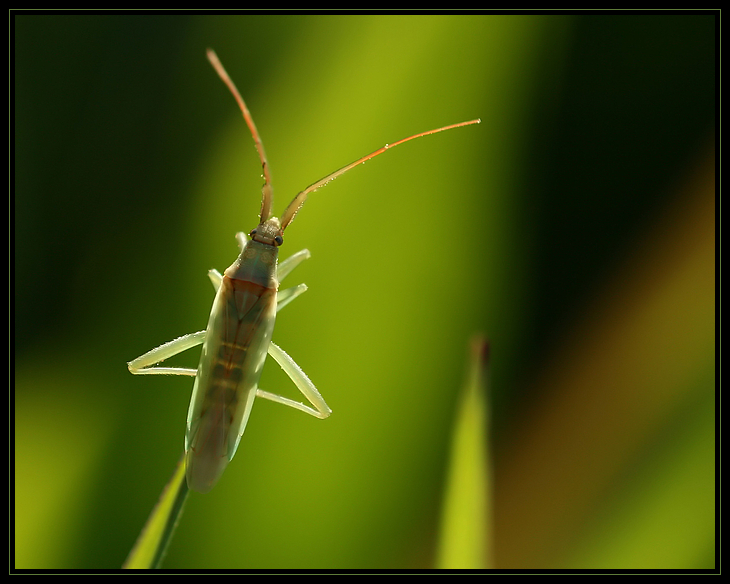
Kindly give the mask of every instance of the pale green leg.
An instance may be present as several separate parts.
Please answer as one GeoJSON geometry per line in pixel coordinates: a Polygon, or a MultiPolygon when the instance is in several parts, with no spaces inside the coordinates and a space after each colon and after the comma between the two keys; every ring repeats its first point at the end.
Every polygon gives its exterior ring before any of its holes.
{"type": "Polygon", "coordinates": [[[293,300],[302,294],[308,289],[306,285],[302,283],[296,286],[278,292],[277,297],[277,314],[281,309],[287,305],[293,300]]]}
{"type": "Polygon", "coordinates": [[[277,278],[279,282],[283,281],[285,277],[303,261],[310,258],[311,254],[308,249],[304,249],[294,254],[277,265],[277,278]]]}
{"type": "Polygon", "coordinates": [[[290,399],[257,388],[256,397],[261,397],[297,409],[321,419],[328,418],[332,411],[309,378],[287,353],[271,341],[267,352],[275,359],[301,392],[316,409],[290,399]]]}
{"type": "MultiPolygon", "coordinates": [[[[301,403],[257,388],[257,396],[297,409],[321,419],[326,418],[331,414],[331,410],[309,378],[287,353],[271,341],[268,348],[268,353],[275,359],[301,392],[316,409],[312,408],[301,403]]],[[[277,268],[277,278],[281,281],[295,268],[302,262],[311,257],[309,250],[305,249],[294,254],[279,264],[277,268]]],[[[308,289],[304,283],[296,286],[279,292],[277,298],[277,312],[308,289]]]]}
{"type": "MultiPolygon", "coordinates": [[[[277,267],[277,277],[280,282],[294,269],[303,261],[310,258],[311,254],[308,249],[303,249],[280,263],[277,267]]],[[[277,295],[277,313],[289,303],[307,290],[307,286],[303,283],[293,287],[279,291],[277,295]]]]}
{"type": "MultiPolygon", "coordinates": [[[[328,417],[332,412],[321,395],[308,377],[286,352],[271,341],[268,350],[269,354],[275,359],[305,397],[314,405],[316,409],[312,408],[301,403],[257,388],[256,396],[295,408],[321,419],[328,417]]],[[[128,363],[130,372],[137,375],[154,374],[161,374],[195,376],[197,369],[169,367],[151,367],[151,365],[162,361],[183,351],[203,343],[207,331],[199,331],[178,338],[162,345],[150,351],[128,363]]]]}
{"type": "Polygon", "coordinates": [[[130,372],[137,375],[156,374],[182,375],[195,376],[198,370],[194,369],[171,367],[151,367],[151,366],[190,348],[194,347],[203,343],[206,334],[205,330],[185,335],[166,343],[148,352],[128,363],[128,367],[130,372]]]}
{"type": "Polygon", "coordinates": [[[208,270],[208,275],[217,293],[222,281],[222,277],[220,273],[214,269],[208,270]]]}

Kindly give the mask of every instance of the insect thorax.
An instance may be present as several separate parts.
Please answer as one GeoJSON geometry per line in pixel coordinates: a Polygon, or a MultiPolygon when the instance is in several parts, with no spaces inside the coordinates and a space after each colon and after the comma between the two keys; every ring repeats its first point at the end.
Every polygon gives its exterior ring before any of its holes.
{"type": "Polygon", "coordinates": [[[236,260],[224,273],[228,278],[250,282],[266,288],[278,289],[278,282],[276,278],[276,269],[278,254],[278,248],[274,245],[270,245],[253,240],[249,240],[236,260]]]}

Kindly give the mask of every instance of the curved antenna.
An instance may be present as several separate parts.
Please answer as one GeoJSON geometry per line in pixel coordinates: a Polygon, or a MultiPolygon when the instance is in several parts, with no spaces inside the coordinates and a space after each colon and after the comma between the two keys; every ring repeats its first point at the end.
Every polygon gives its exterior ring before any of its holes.
{"type": "Polygon", "coordinates": [[[221,79],[227,86],[236,100],[242,112],[245,121],[248,126],[254,140],[261,162],[264,181],[262,188],[262,201],[260,215],[261,224],[271,216],[273,202],[273,189],[271,185],[271,176],[269,171],[269,167],[262,142],[252,117],[244,101],[233,82],[228,75],[214,51],[209,48],[206,51],[208,59],[221,79]]]}
{"type": "Polygon", "coordinates": [[[299,210],[307,199],[308,194],[317,190],[353,168],[383,153],[387,150],[414,139],[436,133],[464,126],[481,123],[480,119],[471,120],[446,126],[416,134],[400,140],[391,144],[387,144],[373,152],[337,170],[312,184],[295,196],[282,215],[280,219],[281,227],[282,232],[293,220],[299,210]]]}

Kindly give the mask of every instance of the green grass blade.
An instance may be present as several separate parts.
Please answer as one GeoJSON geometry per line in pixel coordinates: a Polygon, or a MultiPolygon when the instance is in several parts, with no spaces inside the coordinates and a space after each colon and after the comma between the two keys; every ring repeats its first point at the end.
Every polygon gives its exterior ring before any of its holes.
{"type": "Polygon", "coordinates": [[[145,525],[127,559],[122,567],[126,569],[141,569],[160,568],[167,549],[188,494],[188,489],[185,477],[184,456],[179,462],[172,477],[164,489],[157,504],[152,511],[145,525]]]}
{"type": "Polygon", "coordinates": [[[436,566],[441,569],[483,569],[491,567],[491,478],[488,442],[489,416],[487,394],[488,343],[483,337],[477,336],[472,340],[468,379],[460,397],[453,436],[442,514],[439,546],[436,566]]]}

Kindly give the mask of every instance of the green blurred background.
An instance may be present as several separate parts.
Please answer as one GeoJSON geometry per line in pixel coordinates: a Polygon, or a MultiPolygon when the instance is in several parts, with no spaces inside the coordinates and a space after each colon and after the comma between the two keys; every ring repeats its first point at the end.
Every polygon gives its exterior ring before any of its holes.
{"type": "MultiPolygon", "coordinates": [[[[214,294],[205,271],[226,268],[238,254],[234,234],[255,227],[260,201],[260,165],[236,104],[205,59],[205,47],[214,47],[249,105],[263,138],[273,175],[277,214],[304,186],[385,143],[428,129],[480,116],[482,124],[411,142],[354,170],[311,197],[286,234],[282,258],[306,246],[313,254],[285,283],[306,282],[310,290],[281,314],[273,337],[311,376],[335,413],[324,422],[266,401],[257,401],[237,456],[211,494],[190,496],[165,564],[169,568],[424,568],[433,567],[451,428],[471,334],[481,330],[491,339],[495,566],[503,568],[706,568],[715,566],[714,444],[715,438],[715,16],[83,16],[14,16],[15,259],[15,566],[19,568],[115,568],[121,565],[181,454],[191,379],[131,376],[125,362],[174,337],[204,328],[214,294]]],[[[294,398],[292,383],[270,361],[260,386],[294,398]]],[[[192,351],[174,362],[195,367],[199,353],[192,351]]]]}

